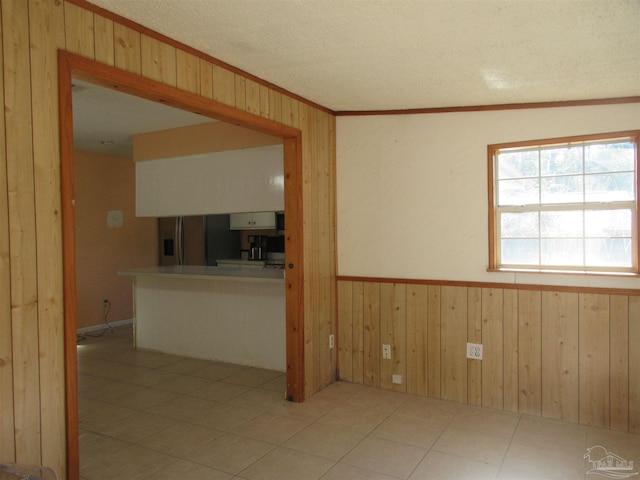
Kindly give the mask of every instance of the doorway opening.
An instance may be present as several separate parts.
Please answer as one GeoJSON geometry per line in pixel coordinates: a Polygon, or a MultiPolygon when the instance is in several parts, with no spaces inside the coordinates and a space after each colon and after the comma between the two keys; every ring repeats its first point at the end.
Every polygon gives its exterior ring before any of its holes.
{"type": "Polygon", "coordinates": [[[73,141],[72,77],[125,93],[246,128],[282,138],[284,146],[284,199],[287,221],[285,233],[286,346],[286,396],[289,401],[304,401],[304,341],[303,337],[304,313],[302,306],[303,301],[302,194],[301,134],[300,130],[237,109],[200,96],[65,52],[59,52],[59,75],[61,175],[63,250],[64,331],[67,456],[69,478],[78,479],[79,475],[78,402],[76,335],[77,325],[76,286],[73,141]]]}

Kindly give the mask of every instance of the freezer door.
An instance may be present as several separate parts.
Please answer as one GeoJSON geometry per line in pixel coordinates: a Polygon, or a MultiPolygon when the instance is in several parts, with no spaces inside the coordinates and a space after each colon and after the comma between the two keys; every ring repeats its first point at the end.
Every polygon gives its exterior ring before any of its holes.
{"type": "Polygon", "coordinates": [[[158,262],[160,266],[169,266],[178,264],[177,250],[178,246],[175,236],[176,232],[176,217],[162,217],[158,219],[159,258],[158,262]]]}

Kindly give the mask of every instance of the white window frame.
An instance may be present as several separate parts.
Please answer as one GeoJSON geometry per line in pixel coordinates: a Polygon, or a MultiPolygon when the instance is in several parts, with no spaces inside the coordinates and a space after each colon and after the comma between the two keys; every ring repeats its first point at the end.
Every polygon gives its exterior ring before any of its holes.
{"type": "Polygon", "coordinates": [[[639,204],[640,187],[639,178],[639,156],[640,130],[590,135],[488,145],[488,180],[489,202],[489,271],[551,272],[592,273],[634,275],[640,274],[638,262],[640,213],[639,204]],[[498,174],[496,166],[497,155],[503,150],[535,150],[572,145],[587,145],[593,143],[604,143],[624,140],[634,143],[635,173],[634,183],[635,191],[634,199],[630,201],[610,202],[581,202],[562,204],[537,204],[518,206],[498,206],[498,174]],[[596,209],[632,209],[632,232],[631,236],[632,250],[631,257],[632,267],[601,267],[537,265],[502,264],[500,247],[502,235],[500,229],[500,215],[503,213],[532,211],[537,212],[566,210],[588,211],[596,209]]]}

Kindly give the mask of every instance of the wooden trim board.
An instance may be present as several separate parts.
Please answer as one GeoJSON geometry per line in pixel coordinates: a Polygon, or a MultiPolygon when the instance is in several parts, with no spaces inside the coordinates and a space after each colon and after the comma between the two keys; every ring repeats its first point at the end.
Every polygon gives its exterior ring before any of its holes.
{"type": "Polygon", "coordinates": [[[142,77],[65,52],[59,52],[59,84],[62,214],[63,240],[65,328],[65,360],[67,427],[67,461],[69,478],[79,478],[78,409],[77,399],[76,314],[74,220],[74,198],[71,79],[75,77],[113,89],[194,112],[271,135],[279,136],[284,139],[285,195],[285,209],[287,213],[287,223],[285,235],[287,272],[286,280],[287,314],[287,398],[292,401],[304,401],[304,364],[303,248],[302,244],[303,224],[301,168],[302,164],[302,131],[237,109],[142,77]]]}

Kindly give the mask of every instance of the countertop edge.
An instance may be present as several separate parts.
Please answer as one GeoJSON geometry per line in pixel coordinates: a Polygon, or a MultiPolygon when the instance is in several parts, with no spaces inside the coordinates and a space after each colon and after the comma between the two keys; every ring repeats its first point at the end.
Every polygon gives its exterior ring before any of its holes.
{"type": "Polygon", "coordinates": [[[166,267],[156,267],[136,268],[119,270],[118,275],[126,276],[169,277],[183,279],[222,280],[247,281],[256,281],[279,282],[284,281],[284,270],[268,270],[248,268],[230,268],[220,267],[186,266],[181,267],[173,266],[166,267]]]}

